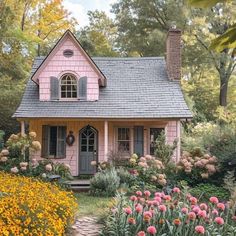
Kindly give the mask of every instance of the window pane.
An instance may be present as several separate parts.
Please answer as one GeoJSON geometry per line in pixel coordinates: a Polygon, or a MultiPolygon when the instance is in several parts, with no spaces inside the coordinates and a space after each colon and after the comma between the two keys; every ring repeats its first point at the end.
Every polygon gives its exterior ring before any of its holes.
{"type": "Polygon", "coordinates": [[[50,127],[50,136],[49,151],[49,155],[53,155],[56,156],[57,150],[57,128],[56,126],[54,127],[50,127]]]}
{"type": "Polygon", "coordinates": [[[160,134],[164,129],[165,128],[150,128],[150,154],[153,155],[154,155],[155,149],[155,142],[158,137],[160,134]]]}
{"type": "Polygon", "coordinates": [[[118,150],[121,151],[127,152],[125,151],[129,152],[130,150],[130,144],[129,146],[130,142],[128,141],[118,141],[118,150]]]}
{"type": "Polygon", "coordinates": [[[61,98],[76,98],[77,96],[77,80],[75,76],[68,74],[70,75],[66,74],[68,75],[64,75],[61,80],[61,98]]]}

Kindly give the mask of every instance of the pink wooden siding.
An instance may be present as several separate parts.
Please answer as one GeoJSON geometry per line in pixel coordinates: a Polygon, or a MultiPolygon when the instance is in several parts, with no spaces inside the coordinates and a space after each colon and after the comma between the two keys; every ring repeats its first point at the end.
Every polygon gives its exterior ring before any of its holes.
{"type": "MultiPolygon", "coordinates": [[[[78,175],[79,157],[79,141],[78,143],[79,132],[82,128],[88,125],[92,126],[98,130],[98,156],[100,163],[108,158],[104,156],[104,121],[102,120],[93,121],[77,120],[30,120],[30,130],[36,132],[38,137],[38,141],[42,142],[42,125],[63,125],[67,126],[67,135],[71,131],[73,131],[75,138],[75,142],[72,147],[66,146],[66,159],[58,159],[54,161],[61,162],[69,164],[71,167],[72,173],[74,176],[78,175]]],[[[167,136],[167,142],[172,143],[176,137],[181,133],[178,130],[178,121],[144,121],[127,121],[123,120],[117,121],[108,121],[108,151],[116,150],[117,141],[116,134],[117,127],[131,127],[131,154],[133,151],[133,126],[144,126],[144,155],[149,154],[149,129],[154,127],[159,128],[164,128],[167,136]]],[[[177,160],[179,157],[179,150],[177,149],[174,155],[173,160],[177,160]]],[[[39,151],[32,156],[38,159],[41,159],[39,151]]]]}
{"type": "Polygon", "coordinates": [[[99,96],[98,74],[96,73],[94,69],[89,62],[83,55],[78,47],[72,39],[67,36],[52,56],[52,54],[49,55],[50,59],[48,63],[44,67],[39,75],[39,82],[40,100],[45,101],[50,100],[50,77],[53,76],[59,78],[65,73],[70,72],[74,73],[78,78],[85,76],[89,77],[88,78],[87,85],[87,100],[92,101],[98,100],[99,96]],[[74,56],[68,58],[63,56],[63,50],[70,49],[74,51],[74,56]]]}

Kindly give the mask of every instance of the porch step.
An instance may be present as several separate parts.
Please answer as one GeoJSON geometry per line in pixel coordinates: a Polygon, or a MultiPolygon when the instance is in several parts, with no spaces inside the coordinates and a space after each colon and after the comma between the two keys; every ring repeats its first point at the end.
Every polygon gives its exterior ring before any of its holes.
{"type": "Polygon", "coordinates": [[[71,190],[76,191],[88,191],[90,188],[90,181],[88,180],[82,180],[74,179],[76,180],[67,181],[65,182],[71,190]]]}

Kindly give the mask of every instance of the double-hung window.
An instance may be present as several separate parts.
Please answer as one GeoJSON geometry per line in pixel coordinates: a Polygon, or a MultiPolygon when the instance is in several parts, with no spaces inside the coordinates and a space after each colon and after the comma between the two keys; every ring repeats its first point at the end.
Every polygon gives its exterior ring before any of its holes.
{"type": "Polygon", "coordinates": [[[118,128],[117,131],[118,136],[117,137],[117,141],[118,151],[126,152],[130,152],[130,128],[118,128]]]}
{"type": "Polygon", "coordinates": [[[66,126],[49,126],[45,125],[44,127],[43,125],[42,136],[42,157],[49,158],[66,158],[66,126]]]}

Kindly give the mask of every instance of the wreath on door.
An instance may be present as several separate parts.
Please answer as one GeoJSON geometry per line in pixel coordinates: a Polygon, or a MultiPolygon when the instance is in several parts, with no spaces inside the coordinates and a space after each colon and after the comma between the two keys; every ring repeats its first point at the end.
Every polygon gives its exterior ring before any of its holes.
{"type": "Polygon", "coordinates": [[[69,133],[67,137],[66,138],[66,143],[69,145],[67,146],[72,146],[75,141],[75,138],[73,134],[73,131],[69,131],[69,133]]]}

